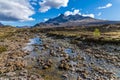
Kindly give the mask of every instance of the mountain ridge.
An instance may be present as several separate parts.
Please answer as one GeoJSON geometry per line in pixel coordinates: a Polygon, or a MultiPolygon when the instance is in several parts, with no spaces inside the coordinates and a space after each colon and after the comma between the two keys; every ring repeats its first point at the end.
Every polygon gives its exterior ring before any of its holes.
{"type": "Polygon", "coordinates": [[[115,21],[103,20],[92,18],[93,17],[78,15],[80,14],[66,16],[63,14],[60,15],[54,18],[52,18],[44,22],[41,22],[35,25],[34,27],[38,26],[41,27],[45,26],[48,27],[52,26],[53,27],[59,27],[74,26],[89,25],[96,25],[109,24],[113,24],[120,23],[120,21],[115,21]]]}

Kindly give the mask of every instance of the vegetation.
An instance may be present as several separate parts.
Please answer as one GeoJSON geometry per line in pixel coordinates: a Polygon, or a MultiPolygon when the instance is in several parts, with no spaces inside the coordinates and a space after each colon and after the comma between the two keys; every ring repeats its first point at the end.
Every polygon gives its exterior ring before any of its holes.
{"type": "Polygon", "coordinates": [[[95,35],[93,36],[97,38],[100,37],[101,34],[99,29],[96,28],[94,31],[93,35],[95,35]]]}
{"type": "MultiPolygon", "coordinates": [[[[44,40],[46,41],[43,41],[48,43],[44,43],[45,45],[43,46],[39,45],[44,48],[47,44],[48,48],[43,49],[42,53],[44,51],[48,53],[48,49],[50,49],[50,51],[55,50],[55,53],[58,52],[57,56],[64,56],[65,61],[63,61],[67,64],[64,64],[66,68],[64,69],[68,69],[69,67],[68,63],[66,62],[70,62],[67,60],[71,60],[74,62],[78,61],[83,62],[84,62],[82,57],[78,55],[74,58],[69,58],[66,54],[65,56],[64,53],[62,50],[72,46],[71,44],[67,46],[62,45],[66,42],[63,41],[63,43],[59,42],[59,40],[56,40],[55,43],[56,43],[60,46],[57,47],[61,48],[59,50],[55,48],[56,49],[53,49],[57,45],[53,46],[53,44],[52,38],[49,42],[48,36],[59,38],[61,39],[68,38],[70,39],[68,41],[74,44],[78,44],[79,45],[78,52],[80,47],[82,51],[82,47],[83,49],[84,47],[86,52],[83,54],[86,54],[87,50],[90,54],[91,52],[90,56],[102,58],[112,61],[118,60],[116,56],[115,58],[117,59],[112,60],[111,57],[112,59],[111,55],[110,58],[107,53],[106,57],[104,57],[105,55],[100,49],[100,53],[102,54],[98,55],[98,50],[95,49],[95,50],[90,47],[94,47],[98,46],[95,42],[108,42],[111,43],[111,42],[116,43],[120,42],[120,29],[113,30],[113,29],[111,30],[99,27],[88,27],[84,28],[78,27],[72,27],[64,28],[66,27],[54,28],[17,28],[5,27],[1,27],[0,30],[0,49],[0,53],[3,53],[2,55],[6,57],[13,58],[15,61],[17,57],[22,57],[26,55],[30,55],[28,53],[24,54],[22,50],[21,50],[24,46],[25,43],[28,43],[29,39],[33,37],[37,34],[41,39],[45,38],[44,40]],[[6,50],[11,51],[11,55],[10,53],[8,56],[2,52],[8,51],[6,50]],[[95,43],[95,45],[91,46],[91,43],[89,44],[90,41],[95,43]],[[46,36],[42,36],[43,33],[47,35],[47,36],[46,36]],[[1,45],[3,44],[7,44],[9,46],[1,45]],[[95,51],[93,55],[91,51],[95,51]],[[88,47],[88,48],[85,47],[88,45],[88,47]],[[54,47],[52,48],[50,47],[52,46],[54,47]],[[12,45],[9,44],[13,43],[12,44],[12,45]],[[111,59],[106,59],[109,58],[111,59]],[[85,40],[85,44],[84,42],[85,40]],[[87,41],[88,43],[87,45],[87,41]],[[66,58],[68,57],[68,59],[66,58]]],[[[36,66],[36,60],[37,60],[38,64],[40,64],[39,60],[44,65],[46,65],[47,64],[45,60],[45,63],[44,60],[41,60],[43,56],[43,59],[47,59],[48,57],[54,59],[50,52],[50,56],[44,57],[44,55],[39,57],[40,60],[37,59],[35,57],[35,63],[31,64],[27,66],[26,67],[22,66],[30,72],[34,73],[39,74],[46,80],[61,80],[62,77],[61,77],[64,73],[64,71],[60,70],[58,70],[58,66],[55,66],[60,64],[55,61],[55,60],[52,61],[54,61],[51,67],[47,69],[43,69],[41,65],[40,66],[36,66]]],[[[19,63],[17,63],[22,61],[16,61],[15,66],[15,67],[18,67],[13,70],[19,69],[19,63]],[[16,66],[17,64],[18,66],[16,66]]],[[[39,46],[34,45],[35,47],[35,51],[38,51],[37,47],[39,46]]],[[[2,62],[3,58],[1,56],[1,63],[4,63],[6,60],[2,62]]],[[[73,52],[75,49],[77,50],[76,46],[74,49],[73,47],[73,52]]],[[[81,65],[78,64],[79,67],[81,67],[81,65]]],[[[11,65],[15,63],[13,61],[13,63],[11,65]]],[[[9,67],[8,65],[7,69],[9,67]]],[[[8,71],[8,70],[9,69],[5,70],[8,71]]],[[[54,58],[56,59],[56,57],[54,58]]],[[[7,61],[9,61],[8,59],[7,61]]],[[[83,63],[79,63],[81,64],[83,63]]],[[[41,51],[40,52],[41,54],[41,51]]],[[[20,66],[21,68],[21,65],[20,66]]],[[[71,68],[70,69],[71,71],[71,68]]]]}
{"type": "Polygon", "coordinates": [[[111,29],[113,30],[106,29],[102,27],[102,29],[94,27],[89,27],[91,28],[83,28],[85,29],[81,28],[72,28],[60,30],[61,29],[49,31],[47,33],[48,36],[54,36],[58,38],[71,38],[72,40],[73,43],[74,43],[73,41],[77,42],[79,42],[75,40],[89,41],[87,42],[91,41],[96,42],[103,42],[116,43],[120,42],[120,29],[116,30],[117,29],[111,29]]]}
{"type": "MultiPolygon", "coordinates": [[[[4,41],[4,39],[12,39],[10,40],[16,39],[17,36],[21,38],[23,36],[20,34],[26,34],[30,36],[35,33],[35,34],[39,34],[40,32],[45,33],[49,36],[54,36],[58,38],[63,38],[67,37],[68,38],[72,38],[73,40],[77,38],[79,40],[83,39],[82,40],[96,41],[100,41],[115,42],[120,42],[120,29],[119,27],[115,27],[113,28],[110,24],[110,28],[109,25],[102,25],[104,26],[100,26],[86,27],[87,26],[83,27],[63,27],[53,28],[55,27],[51,28],[41,28],[39,27],[35,28],[37,27],[33,28],[22,28],[6,27],[1,27],[0,32],[0,41],[4,41]]],[[[119,26],[118,24],[117,26],[119,26]]]]}
{"type": "Polygon", "coordinates": [[[0,46],[0,53],[7,51],[7,47],[5,46],[0,46]]]}

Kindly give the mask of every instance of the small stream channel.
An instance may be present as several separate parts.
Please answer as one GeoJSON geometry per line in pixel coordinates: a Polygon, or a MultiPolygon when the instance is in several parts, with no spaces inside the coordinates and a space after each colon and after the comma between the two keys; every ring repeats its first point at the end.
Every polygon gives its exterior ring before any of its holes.
{"type": "MultiPolygon", "coordinates": [[[[76,57],[79,53],[81,56],[82,57],[86,60],[84,62],[85,64],[94,63],[95,66],[102,67],[104,69],[112,72],[115,73],[116,76],[119,77],[120,77],[120,68],[116,68],[114,65],[110,64],[109,64],[103,59],[97,59],[92,56],[89,55],[83,51],[80,51],[75,49],[73,50],[74,49],[67,47],[69,48],[66,48],[65,47],[64,52],[70,56],[76,57]]],[[[34,63],[30,58],[33,58],[34,59],[39,57],[40,55],[39,51],[40,52],[41,52],[43,47],[43,42],[41,38],[37,36],[33,38],[28,41],[30,42],[25,45],[27,46],[22,49],[26,52],[30,52],[30,54],[26,56],[25,55],[25,59],[28,59],[28,64],[30,65],[34,63]]],[[[70,64],[75,65],[78,63],[71,60],[70,63],[70,64]]],[[[87,67],[88,71],[90,71],[92,67],[90,66],[87,67]]],[[[56,44],[58,43],[54,44],[56,45],[50,44],[54,46],[54,49],[57,45],[57,47],[60,46],[56,44]]],[[[47,52],[42,53],[45,55],[44,53],[48,53],[49,51],[49,50],[48,48],[47,52]]],[[[58,60],[57,58],[56,60],[58,60]]]]}

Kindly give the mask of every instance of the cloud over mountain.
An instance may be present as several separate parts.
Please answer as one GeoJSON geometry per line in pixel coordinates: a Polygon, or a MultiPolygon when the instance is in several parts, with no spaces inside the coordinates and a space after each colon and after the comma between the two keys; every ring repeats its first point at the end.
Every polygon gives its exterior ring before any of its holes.
{"type": "Polygon", "coordinates": [[[65,16],[74,15],[78,14],[84,16],[85,17],[89,17],[94,18],[96,16],[93,14],[82,14],[79,9],[75,9],[72,11],[66,11],[64,14],[65,16]]]}
{"type": "Polygon", "coordinates": [[[87,17],[87,16],[93,18],[96,16],[93,14],[82,14],[82,16],[87,17]]]}
{"type": "Polygon", "coordinates": [[[22,21],[35,20],[31,17],[29,16],[32,16],[34,13],[34,11],[32,6],[30,5],[29,0],[0,0],[0,21],[22,21]]]}
{"type": "Polygon", "coordinates": [[[67,7],[69,0],[41,0],[43,1],[39,2],[40,6],[41,6],[39,10],[41,11],[39,12],[45,12],[52,8],[56,8],[59,9],[61,7],[67,7]]]}
{"type": "Polygon", "coordinates": [[[72,15],[81,14],[80,11],[81,10],[76,9],[72,12],[73,11],[67,11],[63,14],[66,16],[72,15]]]}

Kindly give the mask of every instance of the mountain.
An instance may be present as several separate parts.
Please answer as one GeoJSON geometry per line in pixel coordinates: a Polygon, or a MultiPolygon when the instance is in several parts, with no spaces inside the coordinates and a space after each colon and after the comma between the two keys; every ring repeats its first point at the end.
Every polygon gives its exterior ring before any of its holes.
{"type": "Polygon", "coordinates": [[[120,23],[120,21],[111,21],[105,20],[95,19],[87,16],[87,17],[80,15],[79,14],[66,16],[63,14],[60,15],[54,18],[47,20],[49,21],[39,23],[34,26],[37,27],[35,26],[43,27],[47,26],[45,27],[61,27],[74,26],[89,25],[94,25],[109,24],[113,24],[120,23]]]}
{"type": "Polygon", "coordinates": [[[3,26],[2,22],[1,24],[0,22],[0,26],[3,26]]]}
{"type": "Polygon", "coordinates": [[[84,17],[80,15],[76,14],[78,15],[74,15],[64,16],[64,14],[61,14],[61,15],[55,18],[51,19],[50,19],[44,23],[65,23],[66,22],[79,20],[86,19],[92,19],[89,17],[84,17]]]}

